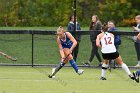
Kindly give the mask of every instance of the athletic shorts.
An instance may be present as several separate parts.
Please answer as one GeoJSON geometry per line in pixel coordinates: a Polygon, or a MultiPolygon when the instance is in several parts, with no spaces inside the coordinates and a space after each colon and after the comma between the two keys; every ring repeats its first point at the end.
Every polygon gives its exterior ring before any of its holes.
{"type": "Polygon", "coordinates": [[[62,46],[63,50],[65,48],[69,48],[69,49],[73,46],[62,46]]]}
{"type": "Polygon", "coordinates": [[[113,52],[115,53],[102,53],[103,59],[110,60],[111,59],[115,59],[119,57],[119,53],[117,52],[113,52]]]}

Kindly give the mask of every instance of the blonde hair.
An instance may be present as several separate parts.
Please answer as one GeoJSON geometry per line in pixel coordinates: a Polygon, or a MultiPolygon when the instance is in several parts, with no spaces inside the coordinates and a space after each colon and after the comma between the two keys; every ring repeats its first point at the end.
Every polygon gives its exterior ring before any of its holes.
{"type": "Polygon", "coordinates": [[[60,25],[57,29],[57,34],[59,31],[60,33],[63,27],[61,26],[60,25]]]}

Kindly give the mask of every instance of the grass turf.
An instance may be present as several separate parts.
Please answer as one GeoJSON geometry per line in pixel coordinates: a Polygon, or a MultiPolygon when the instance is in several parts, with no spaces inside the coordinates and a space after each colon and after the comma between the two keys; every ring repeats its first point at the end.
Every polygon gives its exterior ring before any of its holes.
{"type": "Polygon", "coordinates": [[[51,79],[47,77],[51,72],[51,68],[41,68],[23,67],[0,67],[0,93],[138,93],[140,92],[139,87],[140,89],[140,84],[133,81],[129,79],[129,78],[126,74],[122,69],[113,69],[111,73],[108,70],[107,73],[107,79],[108,80],[104,81],[99,80],[100,75],[101,73],[101,69],[89,68],[82,68],[85,70],[84,74],[80,76],[76,74],[72,68],[64,68],[57,74],[55,79],[51,79]]]}

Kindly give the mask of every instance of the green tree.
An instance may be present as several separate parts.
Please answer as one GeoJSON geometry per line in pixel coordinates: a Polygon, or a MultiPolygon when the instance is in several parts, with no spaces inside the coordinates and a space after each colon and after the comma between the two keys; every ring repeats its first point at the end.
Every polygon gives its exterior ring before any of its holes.
{"type": "Polygon", "coordinates": [[[128,2],[122,3],[120,3],[120,0],[116,0],[112,1],[110,0],[106,0],[102,3],[99,3],[99,14],[101,17],[103,21],[107,22],[109,20],[114,20],[118,26],[122,26],[123,24],[123,19],[132,18],[139,12],[137,9],[133,8],[132,3],[127,1],[128,2]]]}
{"type": "MultiPolygon", "coordinates": [[[[67,26],[67,24],[69,21],[69,16],[73,14],[73,0],[0,0],[0,12],[1,10],[0,17],[0,25],[3,26],[55,26],[62,25],[67,26]]],[[[94,14],[97,14],[101,20],[102,22],[106,22],[109,20],[114,20],[118,26],[124,26],[123,20],[126,19],[132,19],[135,15],[139,14],[140,10],[139,4],[140,4],[139,0],[135,0],[135,2],[132,0],[77,0],[77,13],[78,21],[80,22],[81,26],[89,26],[91,20],[91,16],[94,14]]],[[[129,24],[124,25],[127,26],[131,24],[129,24]]]]}

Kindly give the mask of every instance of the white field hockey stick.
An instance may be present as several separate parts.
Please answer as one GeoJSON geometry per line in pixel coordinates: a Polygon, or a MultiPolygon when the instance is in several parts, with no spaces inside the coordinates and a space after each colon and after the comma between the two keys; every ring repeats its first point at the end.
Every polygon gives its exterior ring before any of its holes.
{"type": "MultiPolygon", "coordinates": [[[[54,75],[55,77],[55,75],[61,68],[60,69],[59,67],[55,69],[54,73],[53,73],[47,77],[52,78],[54,75]]],[[[67,55],[63,60],[63,62],[66,61],[66,60],[71,53],[67,55]]]]}
{"type": "Polygon", "coordinates": [[[8,59],[12,61],[17,61],[17,59],[10,56],[2,52],[0,52],[0,54],[7,58],[8,59]]]}

